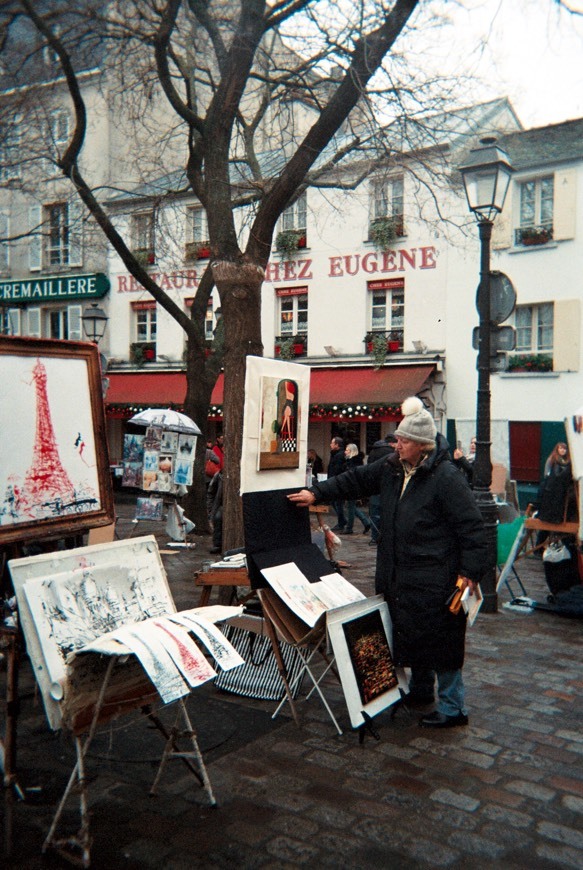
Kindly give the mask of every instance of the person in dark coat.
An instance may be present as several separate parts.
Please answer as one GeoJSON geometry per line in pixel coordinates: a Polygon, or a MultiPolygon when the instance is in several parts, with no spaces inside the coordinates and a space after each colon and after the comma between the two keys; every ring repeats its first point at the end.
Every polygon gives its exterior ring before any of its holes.
{"type": "MultiPolygon", "coordinates": [[[[330,456],[327,473],[329,479],[334,477],[344,472],[345,468],[344,445],[343,439],[338,436],[334,436],[331,440],[330,447],[330,456]]],[[[330,502],[337,515],[337,522],[331,531],[342,531],[346,527],[347,521],[344,511],[344,505],[342,497],[339,499],[335,498],[330,502]]]]}
{"type": "Polygon", "coordinates": [[[418,398],[410,397],[401,406],[404,417],[396,431],[396,453],[288,496],[291,501],[303,506],[332,498],[355,498],[380,493],[382,513],[375,580],[376,592],[385,594],[393,624],[393,652],[396,665],[411,668],[410,701],[420,703],[433,701],[435,675],[438,683],[438,705],[435,711],[421,718],[420,724],[426,727],[441,728],[468,724],[462,670],[464,658],[466,618],[463,608],[454,616],[448,606],[459,576],[465,577],[472,591],[481,578],[487,559],[487,541],[483,521],[468,483],[451,462],[447,440],[436,432],[435,423],[418,398]]]}
{"type": "MultiPolygon", "coordinates": [[[[380,494],[374,494],[369,497],[369,516],[371,524],[371,538],[369,542],[369,546],[377,546],[380,534],[381,507],[380,500],[380,494]]],[[[369,453],[367,461],[369,465],[375,462],[379,459],[395,453],[395,447],[396,437],[389,433],[384,438],[374,443],[369,453]]]]}

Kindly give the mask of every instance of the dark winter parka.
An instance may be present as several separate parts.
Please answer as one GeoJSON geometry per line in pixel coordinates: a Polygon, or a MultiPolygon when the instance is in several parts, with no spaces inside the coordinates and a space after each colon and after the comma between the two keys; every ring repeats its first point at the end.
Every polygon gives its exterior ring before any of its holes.
{"type": "Polygon", "coordinates": [[[397,665],[440,670],[456,670],[463,666],[466,617],[462,610],[456,617],[449,612],[447,603],[459,573],[475,581],[480,581],[487,555],[487,543],[482,519],[469,485],[449,458],[447,441],[438,433],[436,447],[414,472],[401,498],[404,476],[402,464],[396,454],[314,485],[311,490],[320,502],[341,498],[350,499],[380,493],[382,517],[375,582],[376,591],[385,594],[393,624],[393,653],[397,665]]]}

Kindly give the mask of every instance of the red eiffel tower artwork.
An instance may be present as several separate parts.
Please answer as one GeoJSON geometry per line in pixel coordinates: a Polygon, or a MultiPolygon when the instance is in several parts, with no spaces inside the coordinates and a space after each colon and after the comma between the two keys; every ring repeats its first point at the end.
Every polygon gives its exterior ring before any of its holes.
{"type": "Polygon", "coordinates": [[[64,503],[73,501],[75,497],[75,489],[61,461],[53,426],[47,392],[47,377],[46,368],[38,358],[33,373],[36,396],[36,430],[32,461],[26,473],[20,497],[22,506],[32,506],[48,499],[54,499],[64,503]]]}

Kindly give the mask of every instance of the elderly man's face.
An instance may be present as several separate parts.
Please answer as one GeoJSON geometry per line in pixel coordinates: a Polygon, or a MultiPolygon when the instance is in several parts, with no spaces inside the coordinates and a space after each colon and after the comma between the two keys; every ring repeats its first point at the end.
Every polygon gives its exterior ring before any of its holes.
{"type": "Polygon", "coordinates": [[[395,447],[400,459],[407,462],[413,466],[417,465],[424,451],[425,445],[421,443],[397,436],[395,447]]]}

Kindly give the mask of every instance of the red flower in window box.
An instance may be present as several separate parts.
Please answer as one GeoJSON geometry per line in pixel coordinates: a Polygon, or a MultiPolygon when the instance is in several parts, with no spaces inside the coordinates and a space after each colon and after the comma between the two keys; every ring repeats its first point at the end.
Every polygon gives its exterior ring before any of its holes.
{"type": "Polygon", "coordinates": [[[201,245],[197,251],[197,259],[208,259],[210,256],[210,246],[201,245]]]}
{"type": "Polygon", "coordinates": [[[155,257],[155,253],[153,252],[149,252],[147,256],[147,261],[148,265],[152,265],[155,264],[156,259],[155,257]]]}
{"type": "Polygon", "coordinates": [[[303,234],[298,237],[298,240],[297,245],[298,249],[302,248],[306,248],[307,242],[306,236],[307,235],[303,234]]]}
{"type": "Polygon", "coordinates": [[[387,343],[387,348],[388,352],[395,352],[399,351],[399,341],[397,340],[389,340],[387,343]]]}
{"type": "Polygon", "coordinates": [[[147,361],[153,361],[155,358],[155,353],[154,349],[150,348],[145,348],[143,352],[144,359],[147,361]]]}

